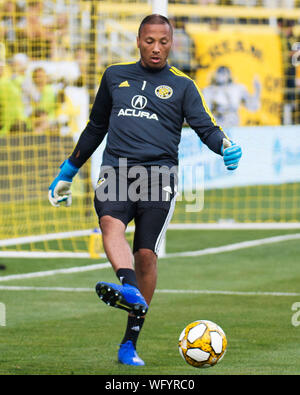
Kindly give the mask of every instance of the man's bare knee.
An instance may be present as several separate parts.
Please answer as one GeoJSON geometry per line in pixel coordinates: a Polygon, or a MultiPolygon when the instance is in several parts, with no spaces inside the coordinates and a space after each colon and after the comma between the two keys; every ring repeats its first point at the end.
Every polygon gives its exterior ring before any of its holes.
{"type": "Polygon", "coordinates": [[[141,248],[134,254],[136,266],[137,264],[140,268],[141,269],[148,270],[146,269],[154,265],[155,266],[157,261],[157,257],[155,253],[152,250],[144,248],[141,248]]]}

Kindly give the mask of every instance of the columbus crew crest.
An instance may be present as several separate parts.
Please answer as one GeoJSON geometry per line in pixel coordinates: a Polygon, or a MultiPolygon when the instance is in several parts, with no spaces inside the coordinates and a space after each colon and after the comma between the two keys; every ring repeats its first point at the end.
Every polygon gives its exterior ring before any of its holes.
{"type": "Polygon", "coordinates": [[[173,94],[173,89],[170,87],[166,85],[161,85],[156,88],[155,91],[156,96],[162,99],[169,99],[173,94]]]}

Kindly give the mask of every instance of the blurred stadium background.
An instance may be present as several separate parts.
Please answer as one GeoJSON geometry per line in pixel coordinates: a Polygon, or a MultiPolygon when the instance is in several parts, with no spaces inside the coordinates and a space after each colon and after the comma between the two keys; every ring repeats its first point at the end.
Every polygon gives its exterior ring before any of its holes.
{"type": "MultiPolygon", "coordinates": [[[[139,59],[135,44],[137,28],[142,18],[163,6],[164,1],[131,0],[7,0],[0,2],[0,256],[99,256],[101,249],[93,203],[93,188],[101,155],[101,147],[80,171],[73,184],[73,205],[69,208],[54,209],[47,200],[48,187],[63,160],[70,154],[79,135],[85,126],[102,73],[112,63],[139,59]]],[[[184,128],[180,151],[182,167],[200,166],[204,169],[201,186],[205,191],[202,209],[187,210],[184,190],[195,191],[195,183],[183,171],[181,179],[182,197],[177,205],[171,227],[180,227],[251,228],[259,227],[284,228],[299,227],[300,217],[300,86],[300,1],[294,0],[169,0],[166,11],[175,27],[174,45],[169,61],[197,81],[211,110],[229,135],[242,145],[244,153],[240,168],[233,174],[226,172],[219,157],[208,152],[188,128],[184,128]]]]}

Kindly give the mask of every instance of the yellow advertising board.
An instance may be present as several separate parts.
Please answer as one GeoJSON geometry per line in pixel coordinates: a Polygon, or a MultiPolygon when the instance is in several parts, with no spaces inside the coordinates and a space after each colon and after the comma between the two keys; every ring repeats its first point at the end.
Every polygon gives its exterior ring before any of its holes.
{"type": "Polygon", "coordinates": [[[283,75],[281,45],[280,38],[271,27],[227,26],[214,30],[204,26],[187,25],[186,30],[194,40],[197,64],[196,80],[205,98],[208,105],[219,123],[224,127],[252,125],[279,125],[281,121],[281,113],[283,94],[282,80],[283,75]]]}

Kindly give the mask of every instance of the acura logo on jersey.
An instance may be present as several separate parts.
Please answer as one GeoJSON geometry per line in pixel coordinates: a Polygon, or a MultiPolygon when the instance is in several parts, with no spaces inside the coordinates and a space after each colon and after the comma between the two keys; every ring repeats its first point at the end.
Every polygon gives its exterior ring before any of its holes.
{"type": "Polygon", "coordinates": [[[133,97],[131,103],[132,107],[136,109],[141,110],[145,108],[147,104],[147,98],[145,96],[137,95],[133,97]]]}
{"type": "Polygon", "coordinates": [[[118,117],[121,116],[135,117],[140,118],[144,118],[158,121],[158,117],[155,113],[151,113],[147,111],[142,111],[146,106],[148,101],[146,97],[141,95],[136,95],[131,99],[131,104],[133,108],[121,109],[119,110],[118,117]]]}

